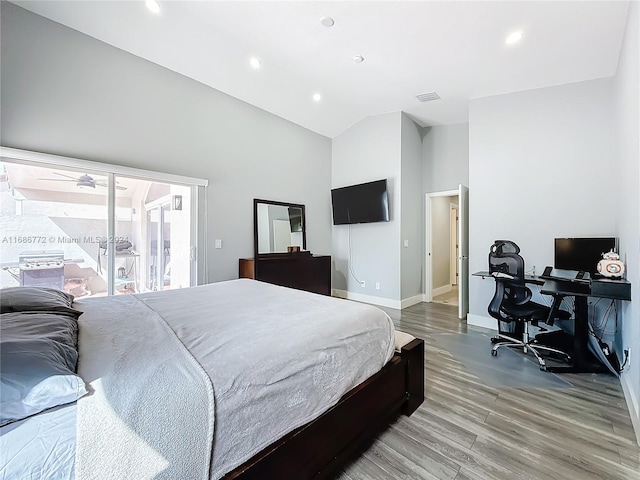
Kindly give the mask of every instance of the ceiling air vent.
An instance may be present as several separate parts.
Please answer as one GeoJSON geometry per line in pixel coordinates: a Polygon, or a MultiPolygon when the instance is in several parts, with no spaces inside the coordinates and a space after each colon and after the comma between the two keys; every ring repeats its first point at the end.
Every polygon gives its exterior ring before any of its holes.
{"type": "Polygon", "coordinates": [[[416,94],[416,98],[421,102],[426,102],[440,99],[441,97],[435,92],[427,92],[429,93],[425,93],[417,95],[416,94]]]}

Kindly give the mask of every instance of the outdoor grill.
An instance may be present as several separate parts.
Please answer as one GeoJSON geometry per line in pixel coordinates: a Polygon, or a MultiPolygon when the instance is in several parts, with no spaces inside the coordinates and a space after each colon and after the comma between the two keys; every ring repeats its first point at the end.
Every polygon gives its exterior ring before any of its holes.
{"type": "Polygon", "coordinates": [[[50,250],[48,251],[27,251],[19,254],[20,285],[25,286],[33,286],[54,288],[62,290],[64,286],[64,252],[60,250],[50,250]]]}

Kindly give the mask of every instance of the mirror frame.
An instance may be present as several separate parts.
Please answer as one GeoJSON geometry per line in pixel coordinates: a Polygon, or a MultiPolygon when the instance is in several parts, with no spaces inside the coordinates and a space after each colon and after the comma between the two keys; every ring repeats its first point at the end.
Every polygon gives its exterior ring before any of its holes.
{"type": "Polygon", "coordinates": [[[254,258],[275,256],[290,255],[289,253],[258,253],[258,222],[257,218],[258,208],[258,204],[279,205],[277,206],[293,207],[300,208],[302,216],[302,251],[306,250],[306,217],[304,204],[297,204],[277,201],[260,199],[254,199],[254,208],[253,206],[254,214],[254,258]]]}

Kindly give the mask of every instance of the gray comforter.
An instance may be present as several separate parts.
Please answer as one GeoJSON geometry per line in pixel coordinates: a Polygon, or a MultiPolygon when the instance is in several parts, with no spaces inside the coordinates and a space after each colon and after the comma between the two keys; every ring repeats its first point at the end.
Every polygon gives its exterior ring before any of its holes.
{"type": "MultiPolygon", "coordinates": [[[[111,335],[114,346],[128,344],[139,351],[129,360],[129,353],[116,353],[119,357],[108,360],[93,361],[93,370],[100,369],[102,364],[112,365],[103,378],[85,378],[94,393],[78,401],[78,432],[84,431],[78,449],[85,460],[104,457],[96,476],[112,468],[116,475],[124,466],[136,469],[137,478],[164,478],[173,468],[172,459],[182,458],[181,450],[194,443],[193,420],[184,416],[192,412],[206,420],[206,411],[213,408],[215,417],[209,478],[218,479],[287,433],[319,416],[337,402],[343,394],[379,370],[393,355],[394,324],[381,309],[353,302],[242,279],[185,289],[129,296],[128,300],[88,299],[79,303],[85,312],[80,322],[81,360],[94,354],[82,345],[83,339],[93,339],[93,347],[108,355],[112,345],[100,346],[111,335]],[[165,385],[166,395],[158,395],[164,385],[149,386],[149,382],[133,382],[139,369],[146,378],[155,368],[139,364],[142,357],[151,364],[166,357],[173,359],[165,363],[182,375],[181,358],[185,352],[169,352],[172,341],[158,337],[165,330],[168,335],[175,335],[185,350],[206,373],[213,389],[211,404],[197,409],[190,404],[193,396],[201,398],[208,385],[196,385],[194,395],[184,392],[177,396],[171,393],[172,385],[165,385]],[[90,431],[106,429],[126,435],[129,441],[154,439],[154,428],[162,429],[158,434],[169,435],[176,452],[160,452],[160,443],[145,442],[159,455],[146,455],[143,465],[136,465],[135,452],[127,458],[127,448],[119,448],[112,435],[91,436],[90,431]],[[81,404],[101,397],[110,399],[93,412],[81,404]],[[114,398],[116,394],[139,399],[147,391],[153,401],[134,402],[114,398]],[[108,376],[125,375],[132,383],[110,382],[108,376]],[[109,384],[119,385],[117,389],[104,393],[109,384]],[[110,448],[118,448],[117,456],[111,455],[110,448]],[[100,407],[105,413],[102,420],[98,419],[100,407]],[[143,318],[146,326],[142,329],[139,318],[143,318]],[[125,384],[134,392],[125,392],[125,384]],[[92,413],[83,417],[83,409],[92,413]],[[139,472],[148,468],[148,475],[139,472]],[[150,346],[153,354],[145,353],[150,346]],[[112,322],[117,314],[120,321],[112,322]]],[[[202,468],[203,462],[194,461],[194,473],[202,468]]]]}

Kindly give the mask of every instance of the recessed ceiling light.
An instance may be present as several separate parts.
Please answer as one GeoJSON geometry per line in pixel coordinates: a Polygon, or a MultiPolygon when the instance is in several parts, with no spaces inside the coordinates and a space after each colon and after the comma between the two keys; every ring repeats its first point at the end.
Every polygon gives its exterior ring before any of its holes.
{"type": "Polygon", "coordinates": [[[325,16],[324,16],[320,18],[320,22],[323,26],[327,27],[331,27],[333,26],[335,22],[334,21],[331,17],[325,16]]]}
{"type": "Polygon", "coordinates": [[[322,98],[320,94],[318,93],[314,93],[312,98],[315,102],[319,102],[321,99],[322,98]]]}
{"type": "Polygon", "coordinates": [[[358,64],[364,62],[364,57],[361,55],[357,55],[353,57],[354,62],[358,64]]]}
{"type": "Polygon", "coordinates": [[[160,6],[157,0],[146,0],[145,4],[149,10],[156,14],[160,12],[160,6]]]}
{"type": "Polygon", "coordinates": [[[523,32],[521,31],[515,31],[510,34],[506,37],[505,42],[508,45],[512,45],[516,43],[521,40],[523,36],[523,32]]]}
{"type": "Polygon", "coordinates": [[[250,60],[250,65],[255,69],[259,69],[261,65],[261,63],[259,59],[255,57],[252,57],[250,60]]]}

